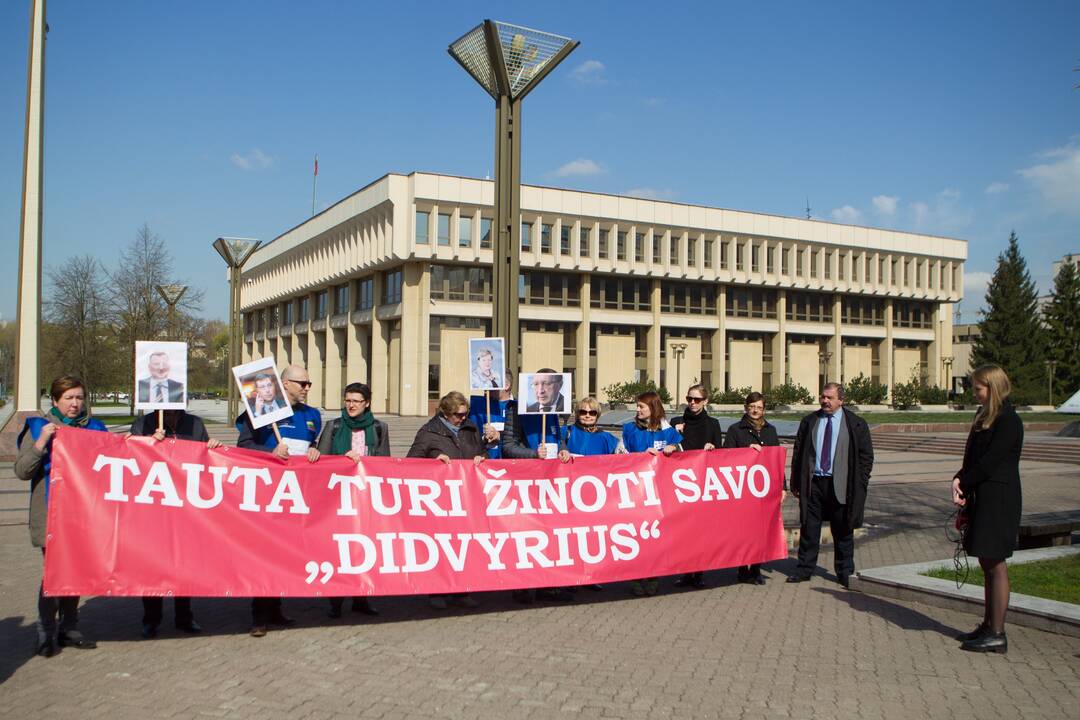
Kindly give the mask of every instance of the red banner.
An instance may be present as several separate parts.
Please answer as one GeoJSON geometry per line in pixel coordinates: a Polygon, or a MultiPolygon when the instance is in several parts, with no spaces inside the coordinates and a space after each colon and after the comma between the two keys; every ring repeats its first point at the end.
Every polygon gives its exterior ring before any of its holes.
{"type": "Polygon", "coordinates": [[[491,460],[480,463],[370,457],[358,465],[343,457],[324,457],[312,465],[303,458],[279,459],[264,453],[172,440],[162,442],[59,427],[54,443],[44,589],[52,595],[307,596],[385,595],[477,591],[600,583],[764,562],[787,557],[780,507],[786,451],[782,448],[683,452],[668,457],[640,454],[581,457],[566,465],[556,460],[491,460]]]}

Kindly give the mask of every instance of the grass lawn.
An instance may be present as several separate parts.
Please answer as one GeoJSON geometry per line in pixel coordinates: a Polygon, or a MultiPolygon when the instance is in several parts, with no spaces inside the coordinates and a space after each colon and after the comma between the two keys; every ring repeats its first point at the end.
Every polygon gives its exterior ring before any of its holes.
{"type": "Polygon", "coordinates": [[[95,416],[95,418],[102,421],[107,426],[111,427],[121,425],[130,426],[136,417],[132,415],[102,415],[100,416],[95,416]]]}
{"type": "MultiPolygon", "coordinates": [[[[1080,553],[1065,558],[1010,565],[1008,571],[1012,592],[1053,600],[1080,605],[1080,553]]],[[[922,573],[928,576],[951,581],[955,580],[954,570],[950,567],[943,567],[922,573]]],[[[969,584],[981,586],[985,583],[983,575],[975,560],[971,559],[972,566],[968,579],[969,584]]]]}
{"type": "MultiPolygon", "coordinates": [[[[872,425],[887,423],[956,423],[962,425],[969,425],[974,416],[974,411],[960,411],[958,412],[869,412],[861,413],[861,417],[872,425]]],[[[1019,414],[1021,419],[1026,422],[1057,422],[1066,423],[1077,418],[1077,416],[1048,412],[1024,412],[1019,414]]],[[[773,420],[800,420],[805,414],[787,413],[767,413],[767,418],[773,420]]],[[[733,413],[721,413],[725,417],[735,417],[733,413]]]]}

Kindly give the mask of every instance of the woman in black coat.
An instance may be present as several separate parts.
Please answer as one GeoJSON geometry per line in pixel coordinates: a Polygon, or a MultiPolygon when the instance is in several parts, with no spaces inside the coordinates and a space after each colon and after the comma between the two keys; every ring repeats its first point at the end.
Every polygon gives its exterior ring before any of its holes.
{"type": "MultiPolygon", "coordinates": [[[[727,430],[723,447],[728,448],[752,448],[759,451],[763,446],[779,446],[780,444],[776,428],[765,420],[765,399],[762,393],[751,391],[744,403],[744,416],[727,430]]],[[[760,571],[760,564],[738,567],[738,582],[761,585],[766,583],[760,571]]]]}
{"type": "MultiPolygon", "coordinates": [[[[672,425],[683,437],[681,445],[683,450],[711,450],[721,447],[723,443],[723,433],[717,420],[709,415],[706,409],[709,394],[703,384],[695,384],[688,389],[685,399],[687,404],[683,417],[672,425]]],[[[674,582],[675,586],[702,589],[706,587],[703,570],[686,574],[674,582]]]]}
{"type": "Polygon", "coordinates": [[[1012,386],[1005,372],[999,366],[988,365],[977,368],[972,374],[973,392],[981,407],[977,412],[966,444],[963,464],[952,480],[953,502],[963,509],[968,519],[964,537],[964,549],[969,555],[977,557],[984,574],[984,619],[976,629],[957,638],[963,641],[962,650],[1005,653],[1007,646],[1004,623],[1010,592],[1006,561],[1015,548],[1020,523],[1022,499],[1019,466],[1023,442],[1023,424],[1008,399],[1012,386]]]}

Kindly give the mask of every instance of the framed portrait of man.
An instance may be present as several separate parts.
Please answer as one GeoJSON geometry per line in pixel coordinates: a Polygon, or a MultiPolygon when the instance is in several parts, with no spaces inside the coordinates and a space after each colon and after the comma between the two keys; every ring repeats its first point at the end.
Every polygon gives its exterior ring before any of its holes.
{"type": "Polygon", "coordinates": [[[254,360],[232,369],[239,393],[254,428],[259,428],[292,416],[294,411],[289,403],[281,379],[271,356],[254,360]]]}
{"type": "Polygon", "coordinates": [[[482,392],[506,388],[504,339],[499,336],[489,338],[475,338],[469,339],[470,379],[470,390],[474,392],[482,392]]]}
{"type": "Polygon", "coordinates": [[[521,403],[519,411],[523,414],[567,414],[571,412],[570,403],[572,396],[572,377],[570,373],[538,372],[520,374],[519,391],[518,396],[521,403]]]}
{"type": "Polygon", "coordinates": [[[147,411],[174,409],[185,409],[187,404],[187,344],[182,342],[148,341],[137,341],[135,349],[135,409],[147,411]]]}

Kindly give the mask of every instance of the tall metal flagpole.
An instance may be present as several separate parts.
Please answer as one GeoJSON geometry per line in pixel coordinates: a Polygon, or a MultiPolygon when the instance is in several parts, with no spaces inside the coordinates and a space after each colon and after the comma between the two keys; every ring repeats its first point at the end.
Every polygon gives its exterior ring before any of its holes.
{"type": "Polygon", "coordinates": [[[318,155],[315,154],[314,164],[313,183],[312,210],[312,216],[316,215],[316,199],[317,187],[318,165],[318,155]]]}

